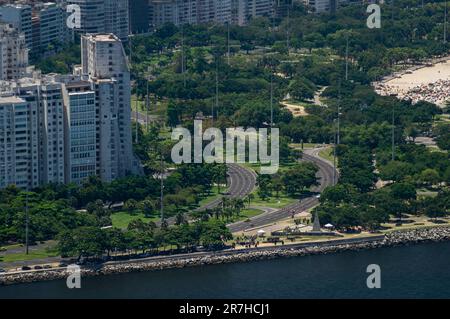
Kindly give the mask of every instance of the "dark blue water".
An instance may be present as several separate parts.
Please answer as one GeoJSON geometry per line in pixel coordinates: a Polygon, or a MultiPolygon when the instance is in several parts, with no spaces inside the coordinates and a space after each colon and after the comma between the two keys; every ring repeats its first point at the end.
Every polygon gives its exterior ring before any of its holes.
{"type": "Polygon", "coordinates": [[[343,253],[330,255],[312,256],[247,263],[219,265],[141,273],[135,273],[82,279],[82,289],[74,290],[67,289],[64,281],[45,282],[4,287],[0,287],[0,298],[450,298],[450,243],[440,243],[343,253]],[[366,281],[368,275],[365,270],[369,264],[378,264],[381,268],[381,289],[372,290],[367,288],[366,281]]]}

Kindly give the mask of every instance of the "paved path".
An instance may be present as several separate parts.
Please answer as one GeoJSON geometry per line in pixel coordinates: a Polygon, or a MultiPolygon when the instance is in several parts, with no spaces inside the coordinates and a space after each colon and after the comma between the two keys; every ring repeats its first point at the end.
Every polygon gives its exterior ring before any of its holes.
{"type": "MultiPolygon", "coordinates": [[[[233,233],[240,232],[257,227],[259,227],[273,223],[283,219],[291,217],[293,213],[300,213],[316,206],[319,202],[317,195],[305,198],[282,209],[264,213],[251,218],[249,222],[243,221],[228,225],[229,228],[233,233]]],[[[308,150],[304,152],[302,160],[315,163],[319,168],[318,176],[320,179],[320,185],[312,191],[320,193],[327,187],[333,185],[334,168],[330,162],[319,157],[318,154],[323,148],[318,149],[308,150]]]]}

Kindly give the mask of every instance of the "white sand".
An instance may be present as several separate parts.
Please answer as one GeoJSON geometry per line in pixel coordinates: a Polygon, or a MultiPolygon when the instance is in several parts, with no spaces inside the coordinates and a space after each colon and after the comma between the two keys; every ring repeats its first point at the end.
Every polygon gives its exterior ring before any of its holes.
{"type": "Polygon", "coordinates": [[[415,103],[421,100],[427,101],[442,106],[444,106],[450,95],[450,88],[447,84],[450,80],[450,56],[447,61],[434,64],[434,65],[421,68],[411,71],[407,71],[401,75],[395,77],[395,78],[383,81],[380,83],[374,83],[375,88],[378,93],[382,95],[396,95],[401,99],[405,99],[410,100],[415,103]]]}
{"type": "Polygon", "coordinates": [[[439,80],[450,80],[450,59],[444,63],[439,63],[435,65],[430,67],[426,67],[416,70],[411,74],[405,74],[400,77],[386,82],[387,85],[395,87],[403,91],[408,90],[420,85],[425,84],[431,83],[435,82],[439,80]]]}

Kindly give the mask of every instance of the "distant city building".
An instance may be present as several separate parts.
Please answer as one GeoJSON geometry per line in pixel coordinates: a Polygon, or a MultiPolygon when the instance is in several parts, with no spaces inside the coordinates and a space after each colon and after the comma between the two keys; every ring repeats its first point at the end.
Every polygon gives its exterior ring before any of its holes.
{"type": "Polygon", "coordinates": [[[81,28],[76,30],[80,34],[112,33],[124,42],[128,39],[130,25],[129,18],[129,0],[66,0],[67,4],[75,4],[79,6],[81,11],[81,28]]]}
{"type": "Polygon", "coordinates": [[[0,7],[0,22],[7,23],[11,25],[20,32],[24,33],[27,47],[32,53],[38,55],[45,51],[49,53],[49,44],[62,45],[73,41],[73,31],[67,27],[66,21],[68,16],[63,2],[59,1],[57,3],[51,2],[29,1],[22,1],[21,3],[7,4],[0,7]]]}
{"type": "Polygon", "coordinates": [[[149,22],[150,15],[149,0],[130,0],[129,3],[129,10],[130,28],[130,32],[133,34],[145,33],[149,32],[150,20],[149,22]]]}
{"type": "Polygon", "coordinates": [[[122,43],[117,37],[111,34],[82,35],[82,66],[74,68],[74,74],[62,75],[57,74],[41,75],[38,71],[16,80],[0,81],[0,180],[0,188],[12,184],[28,189],[49,183],[67,183],[72,182],[80,184],[90,176],[96,175],[106,182],[132,174],[141,174],[139,162],[132,153],[130,92],[131,92],[129,67],[122,43]]]}
{"type": "Polygon", "coordinates": [[[0,23],[0,80],[14,80],[20,78],[25,74],[28,63],[28,51],[24,34],[19,32],[9,25],[0,23]]]}
{"type": "Polygon", "coordinates": [[[150,0],[150,24],[156,28],[167,23],[172,23],[176,25],[185,24],[211,23],[219,23],[223,24],[228,22],[241,25],[245,25],[251,19],[260,16],[270,15],[273,11],[274,0],[150,0]]]}
{"type": "Polygon", "coordinates": [[[30,5],[22,4],[7,4],[0,7],[0,21],[6,23],[10,24],[18,31],[24,33],[27,46],[30,50],[32,47],[32,8],[30,5]]]}
{"type": "Polygon", "coordinates": [[[36,52],[40,52],[48,50],[50,45],[59,45],[73,42],[73,31],[67,27],[67,19],[68,15],[64,6],[50,2],[44,3],[37,3],[33,8],[32,22],[33,36],[33,49],[36,52]]]}
{"type": "Polygon", "coordinates": [[[273,0],[233,0],[234,13],[233,16],[233,24],[243,25],[247,24],[250,20],[256,17],[264,16],[268,16],[272,15],[274,9],[275,1],[273,0]]]}

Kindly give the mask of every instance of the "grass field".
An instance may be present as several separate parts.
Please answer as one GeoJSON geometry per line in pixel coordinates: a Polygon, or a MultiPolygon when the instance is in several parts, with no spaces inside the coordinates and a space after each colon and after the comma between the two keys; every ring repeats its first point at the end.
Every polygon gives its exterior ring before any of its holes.
{"type": "Polygon", "coordinates": [[[275,198],[275,196],[272,197],[266,200],[262,200],[255,192],[255,199],[251,201],[251,206],[256,206],[274,208],[282,208],[298,201],[297,199],[291,198],[284,194],[280,194],[280,198],[275,198]]]}
{"type": "Polygon", "coordinates": [[[319,156],[322,158],[331,162],[333,162],[333,148],[327,148],[319,152],[319,156]]]}
{"type": "Polygon", "coordinates": [[[147,223],[152,221],[154,222],[156,221],[160,218],[155,216],[156,217],[147,218],[143,213],[139,213],[131,215],[127,212],[119,212],[111,215],[112,222],[113,226],[114,227],[122,229],[126,229],[131,222],[135,220],[141,219],[143,221],[147,223]]]}
{"type": "Polygon", "coordinates": [[[50,257],[55,257],[59,256],[59,255],[56,248],[45,248],[41,249],[35,250],[30,250],[28,255],[25,254],[25,252],[9,254],[3,255],[5,256],[0,256],[0,262],[11,262],[24,261],[38,259],[42,259],[50,257]]]}
{"type": "MultiPolygon", "coordinates": [[[[149,114],[151,115],[155,115],[159,116],[164,117],[166,116],[167,106],[167,102],[163,101],[158,101],[158,102],[155,108],[154,100],[153,99],[150,103],[150,109],[149,114]]],[[[138,108],[139,112],[145,113],[146,111],[146,105],[145,100],[138,100],[138,108]]],[[[131,103],[132,111],[134,112],[136,108],[136,97],[134,94],[131,98],[131,103]]]]}

